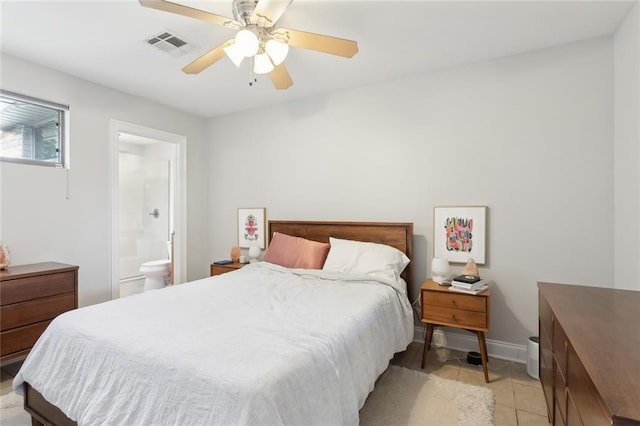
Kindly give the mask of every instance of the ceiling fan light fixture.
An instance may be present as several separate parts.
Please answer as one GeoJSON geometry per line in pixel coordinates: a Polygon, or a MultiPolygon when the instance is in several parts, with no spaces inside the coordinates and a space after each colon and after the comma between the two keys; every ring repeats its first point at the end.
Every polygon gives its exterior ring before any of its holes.
{"type": "Polygon", "coordinates": [[[235,37],[235,45],[237,45],[240,51],[245,57],[249,57],[253,56],[258,52],[259,46],[259,41],[257,35],[252,31],[248,29],[243,29],[238,32],[235,37]]]}
{"type": "Polygon", "coordinates": [[[254,56],[254,72],[257,74],[266,74],[271,72],[275,68],[269,57],[267,53],[261,53],[254,56]]]}
{"type": "Polygon", "coordinates": [[[225,53],[234,64],[235,66],[239,68],[242,62],[245,57],[244,53],[240,47],[237,43],[234,43],[224,48],[223,49],[225,53]]]}
{"type": "Polygon", "coordinates": [[[266,52],[269,56],[275,66],[280,65],[285,59],[288,53],[289,49],[289,45],[274,39],[271,39],[266,42],[265,47],[266,52]]]}

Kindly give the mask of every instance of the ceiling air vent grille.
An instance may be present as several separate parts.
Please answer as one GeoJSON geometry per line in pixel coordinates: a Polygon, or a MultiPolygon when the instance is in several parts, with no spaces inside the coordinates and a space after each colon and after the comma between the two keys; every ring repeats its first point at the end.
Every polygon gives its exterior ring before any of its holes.
{"type": "Polygon", "coordinates": [[[146,43],[154,47],[175,57],[181,57],[192,51],[197,49],[197,46],[188,42],[169,31],[163,31],[146,39],[146,43]]]}

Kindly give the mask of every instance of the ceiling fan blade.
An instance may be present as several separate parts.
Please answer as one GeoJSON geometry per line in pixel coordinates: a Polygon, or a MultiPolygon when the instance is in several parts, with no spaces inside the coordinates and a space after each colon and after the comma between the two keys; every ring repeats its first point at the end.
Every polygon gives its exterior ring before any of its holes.
{"type": "Polygon", "coordinates": [[[269,28],[274,26],[277,21],[278,21],[289,5],[294,0],[259,0],[256,6],[251,19],[252,22],[257,23],[262,21],[264,27],[269,28]]]}
{"type": "Polygon", "coordinates": [[[353,57],[358,51],[358,45],[356,41],[349,40],[325,35],[283,28],[278,28],[272,32],[287,41],[290,46],[298,47],[349,58],[353,57]]]}
{"type": "Polygon", "coordinates": [[[238,29],[242,27],[243,25],[232,19],[209,12],[164,0],[139,0],[140,4],[145,7],[158,10],[172,13],[197,19],[214,23],[219,25],[238,29]]]}
{"type": "Polygon", "coordinates": [[[212,65],[226,55],[223,49],[233,42],[233,38],[222,43],[216,47],[212,49],[189,64],[182,68],[182,71],[187,74],[198,74],[206,68],[212,65]]]}
{"type": "Polygon", "coordinates": [[[280,64],[274,68],[275,69],[268,74],[273,84],[276,89],[286,89],[293,85],[291,78],[284,64],[280,64]]]}

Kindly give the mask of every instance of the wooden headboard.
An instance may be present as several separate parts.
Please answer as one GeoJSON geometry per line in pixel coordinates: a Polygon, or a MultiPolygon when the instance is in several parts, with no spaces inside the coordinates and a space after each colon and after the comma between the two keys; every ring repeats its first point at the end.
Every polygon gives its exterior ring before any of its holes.
{"type": "MultiPolygon", "coordinates": [[[[409,259],[413,260],[413,223],[375,222],[333,222],[311,221],[287,221],[269,220],[268,225],[268,242],[270,242],[274,232],[300,237],[311,240],[323,242],[329,242],[329,237],[385,244],[394,247],[406,254],[409,259]]],[[[408,294],[412,294],[412,261],[401,275],[407,283],[408,294]]]]}

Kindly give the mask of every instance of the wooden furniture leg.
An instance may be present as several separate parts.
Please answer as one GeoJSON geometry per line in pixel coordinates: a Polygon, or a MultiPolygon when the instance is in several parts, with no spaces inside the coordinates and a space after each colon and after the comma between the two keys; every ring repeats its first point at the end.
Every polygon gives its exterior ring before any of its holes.
{"type": "Polygon", "coordinates": [[[424,369],[425,367],[427,355],[427,351],[430,349],[430,345],[432,338],[433,332],[435,327],[432,323],[427,323],[427,326],[425,332],[425,341],[423,349],[423,354],[421,368],[424,369]]]}
{"type": "Polygon", "coordinates": [[[473,331],[477,334],[480,350],[482,363],[485,380],[486,383],[489,383],[487,364],[488,361],[486,344],[484,332],[480,331],[473,331]]]}

